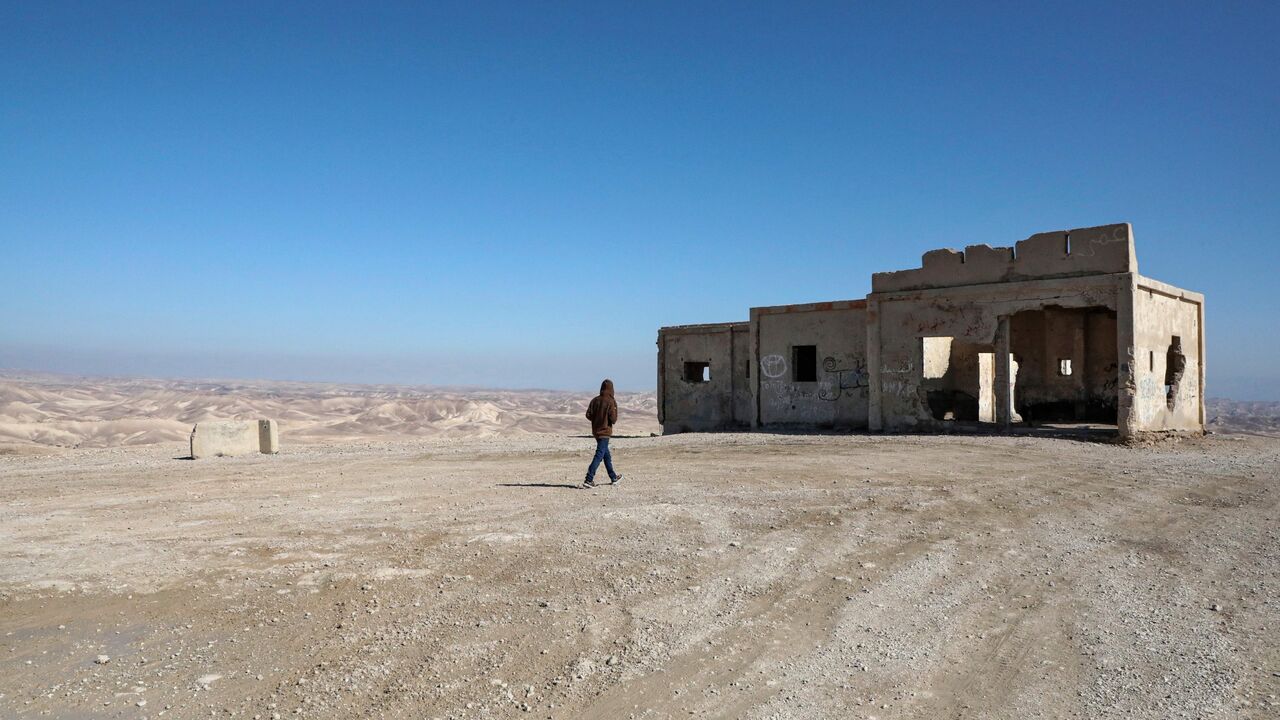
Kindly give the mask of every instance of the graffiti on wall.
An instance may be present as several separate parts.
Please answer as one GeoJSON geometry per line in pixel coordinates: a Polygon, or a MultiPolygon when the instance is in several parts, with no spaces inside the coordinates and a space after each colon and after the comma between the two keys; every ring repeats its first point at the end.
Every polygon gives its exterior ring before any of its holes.
{"type": "Polygon", "coordinates": [[[780,355],[775,354],[762,357],[760,363],[761,371],[764,376],[770,378],[779,378],[786,374],[787,370],[787,364],[785,359],[780,355]]]}
{"type": "Polygon", "coordinates": [[[847,393],[868,388],[869,376],[866,367],[865,359],[859,356],[848,355],[845,362],[841,362],[834,357],[825,357],[822,368],[826,376],[819,383],[818,397],[822,400],[834,402],[847,393]]]}

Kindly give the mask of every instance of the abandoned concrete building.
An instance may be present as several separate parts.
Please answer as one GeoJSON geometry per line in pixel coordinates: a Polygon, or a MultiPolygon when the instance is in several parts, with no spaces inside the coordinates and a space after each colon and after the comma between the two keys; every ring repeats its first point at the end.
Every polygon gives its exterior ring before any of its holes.
{"type": "Polygon", "coordinates": [[[748,321],[660,328],[658,335],[658,414],[664,433],[761,428],[841,428],[880,431],[932,431],[1084,426],[1112,431],[1126,438],[1154,432],[1204,432],[1204,296],[1140,276],[1129,223],[1036,234],[1009,247],[969,246],[962,252],[943,248],[924,253],[921,268],[872,274],[872,291],[865,299],[751,308],[748,321]]]}

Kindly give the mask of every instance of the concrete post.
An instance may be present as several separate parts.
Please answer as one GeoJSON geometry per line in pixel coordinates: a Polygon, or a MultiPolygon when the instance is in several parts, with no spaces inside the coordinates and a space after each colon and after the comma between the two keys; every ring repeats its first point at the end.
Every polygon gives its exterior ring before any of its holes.
{"type": "Polygon", "coordinates": [[[1135,334],[1136,274],[1129,273],[1118,283],[1116,303],[1117,311],[1117,353],[1119,361],[1117,389],[1117,419],[1118,433],[1123,439],[1132,437],[1141,429],[1134,408],[1137,393],[1136,340],[1135,334]]]}
{"type": "Polygon", "coordinates": [[[1199,421],[1201,433],[1206,430],[1206,400],[1207,396],[1205,383],[1206,377],[1206,356],[1205,352],[1206,344],[1205,312],[1203,299],[1197,306],[1198,343],[1199,367],[1199,392],[1198,396],[1199,408],[1199,421]]]}
{"type": "Polygon", "coordinates": [[[665,386],[664,379],[666,366],[665,347],[665,337],[661,329],[658,334],[657,345],[657,376],[656,380],[657,396],[657,413],[658,421],[661,426],[664,423],[665,409],[665,386]]]}
{"type": "Polygon", "coordinates": [[[276,420],[264,420],[258,420],[259,442],[259,449],[262,454],[275,454],[279,452],[279,445],[278,426],[276,420]]]}
{"type": "Polygon", "coordinates": [[[761,390],[760,343],[760,315],[754,307],[750,312],[748,329],[749,333],[750,351],[749,355],[754,366],[752,374],[752,381],[748,384],[751,390],[752,428],[758,430],[761,426],[761,401],[760,394],[761,390]]]}
{"type": "Polygon", "coordinates": [[[869,399],[868,410],[868,430],[874,432],[883,431],[881,369],[879,321],[879,303],[873,296],[867,299],[866,318],[866,329],[867,339],[866,343],[869,399]]]}
{"type": "Polygon", "coordinates": [[[995,420],[1003,430],[1008,431],[1011,427],[1013,419],[1013,379],[1011,364],[1011,345],[1010,320],[1009,316],[1001,316],[998,320],[995,342],[994,360],[995,364],[995,420]]]}

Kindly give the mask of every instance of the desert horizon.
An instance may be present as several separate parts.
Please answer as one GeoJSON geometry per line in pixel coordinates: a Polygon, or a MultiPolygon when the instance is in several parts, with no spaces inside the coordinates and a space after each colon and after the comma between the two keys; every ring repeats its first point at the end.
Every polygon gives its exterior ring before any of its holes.
{"type": "MultiPolygon", "coordinates": [[[[582,414],[595,392],[523,389],[473,388],[245,380],[191,380],[87,377],[0,371],[0,448],[40,448],[114,447],[185,441],[196,423],[210,420],[270,418],[277,421],[287,442],[313,442],[421,437],[474,437],[532,434],[582,435],[591,429],[582,414]]],[[[628,434],[648,435],[659,432],[654,392],[618,392],[619,422],[628,434]]]]}
{"type": "MultiPolygon", "coordinates": [[[[35,451],[41,449],[102,448],[186,441],[195,423],[211,420],[267,418],[277,420],[284,442],[310,443],[435,437],[456,438],[536,434],[583,435],[590,429],[582,415],[595,391],[229,379],[188,379],[125,377],[93,377],[26,371],[0,370],[0,452],[35,451]]],[[[1280,436],[1280,402],[1210,398],[1207,429],[1213,432],[1280,436]]],[[[618,392],[620,432],[630,435],[660,434],[654,391],[618,392]]]]}

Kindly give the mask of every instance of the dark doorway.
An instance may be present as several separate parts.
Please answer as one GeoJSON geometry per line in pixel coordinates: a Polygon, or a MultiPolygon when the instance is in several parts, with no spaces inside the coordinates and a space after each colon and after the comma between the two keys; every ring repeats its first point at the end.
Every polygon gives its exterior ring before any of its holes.
{"type": "Polygon", "coordinates": [[[1014,406],[1022,421],[1031,424],[1073,423],[1115,424],[1117,420],[1118,380],[1117,322],[1115,310],[1104,307],[1068,308],[1056,306],[1016,313],[1010,319],[1010,345],[1020,364],[1014,390],[1014,406]]]}

